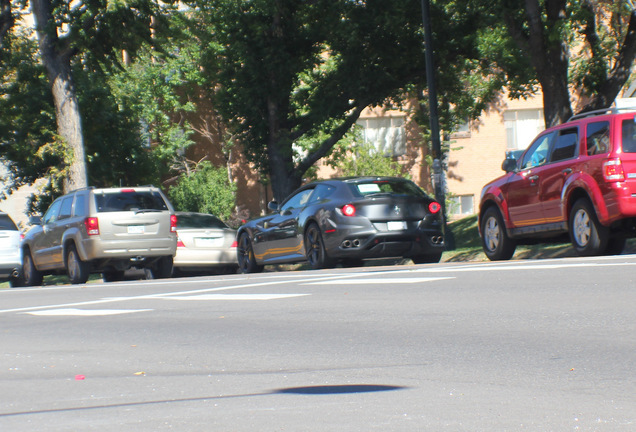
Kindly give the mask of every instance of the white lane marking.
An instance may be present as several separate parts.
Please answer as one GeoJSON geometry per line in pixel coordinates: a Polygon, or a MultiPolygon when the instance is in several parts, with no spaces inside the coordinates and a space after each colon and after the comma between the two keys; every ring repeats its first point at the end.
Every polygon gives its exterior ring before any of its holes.
{"type": "Polygon", "coordinates": [[[188,301],[193,300],[197,301],[204,300],[224,301],[263,300],[268,300],[289,298],[305,296],[309,296],[311,294],[201,294],[203,295],[183,296],[177,296],[163,297],[168,300],[184,300],[188,301]]]}
{"type": "Polygon", "coordinates": [[[369,278],[361,279],[362,278],[354,279],[350,279],[323,281],[303,283],[302,285],[355,285],[378,284],[401,283],[407,284],[427,282],[439,280],[457,279],[453,277],[421,277],[419,278],[383,278],[367,279],[369,278]]]}
{"type": "Polygon", "coordinates": [[[67,308],[65,309],[54,309],[41,311],[25,312],[25,314],[40,316],[100,316],[115,315],[151,311],[154,309],[110,309],[90,310],[71,308],[67,308]]]}
{"type": "Polygon", "coordinates": [[[507,271],[530,270],[551,270],[567,268],[580,268],[603,267],[635,266],[636,264],[632,263],[594,263],[550,264],[521,264],[513,265],[512,263],[509,265],[487,265],[471,267],[456,267],[434,268],[414,269],[413,272],[428,273],[467,272],[494,271],[507,271]]]}

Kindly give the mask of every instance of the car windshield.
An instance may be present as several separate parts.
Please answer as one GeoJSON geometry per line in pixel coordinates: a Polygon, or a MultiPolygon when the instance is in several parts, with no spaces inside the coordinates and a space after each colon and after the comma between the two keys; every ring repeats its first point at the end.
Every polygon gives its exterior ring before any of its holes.
{"type": "Polygon", "coordinates": [[[369,181],[357,182],[350,185],[356,195],[363,196],[367,196],[387,194],[394,195],[402,195],[420,197],[426,196],[423,191],[412,182],[396,180],[371,180],[369,181]]]}
{"type": "Polygon", "coordinates": [[[17,231],[17,227],[13,221],[8,215],[4,214],[0,216],[0,230],[17,231]]]}
{"type": "Polygon", "coordinates": [[[96,193],[95,198],[98,212],[113,212],[128,211],[151,210],[168,210],[167,205],[159,193],[151,191],[120,191],[116,192],[110,192],[96,193]]]}
{"type": "Polygon", "coordinates": [[[215,216],[211,215],[199,214],[177,214],[177,229],[194,229],[205,228],[222,229],[228,227],[222,221],[215,216]]]}

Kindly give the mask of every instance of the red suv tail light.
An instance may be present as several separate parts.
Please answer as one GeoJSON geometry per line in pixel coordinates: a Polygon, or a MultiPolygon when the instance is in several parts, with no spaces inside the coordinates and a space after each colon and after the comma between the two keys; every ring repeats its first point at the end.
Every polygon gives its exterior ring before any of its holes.
{"type": "Polygon", "coordinates": [[[177,236],[177,247],[180,248],[184,248],[185,246],[185,245],[181,239],[177,236]]]}
{"type": "Polygon", "coordinates": [[[94,217],[89,217],[84,220],[84,222],[88,236],[97,235],[101,234],[100,233],[99,228],[98,218],[94,217]]]}
{"type": "Polygon", "coordinates": [[[353,205],[349,204],[343,206],[342,209],[343,214],[350,217],[355,216],[356,210],[356,209],[353,205]]]}
{"type": "Polygon", "coordinates": [[[606,181],[622,181],[625,179],[624,172],[621,159],[616,158],[608,160],[603,164],[603,175],[606,181]]]}
{"type": "Polygon", "coordinates": [[[429,202],[428,208],[431,213],[434,214],[438,213],[441,209],[441,205],[437,202],[431,202],[430,204],[429,202]]]}

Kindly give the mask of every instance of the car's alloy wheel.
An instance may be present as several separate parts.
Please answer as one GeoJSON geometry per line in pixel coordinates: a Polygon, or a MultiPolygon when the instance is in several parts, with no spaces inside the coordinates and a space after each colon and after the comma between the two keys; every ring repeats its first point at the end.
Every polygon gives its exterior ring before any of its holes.
{"type": "Polygon", "coordinates": [[[81,284],[85,283],[88,279],[90,272],[90,264],[81,260],[74,245],[69,245],[67,252],[66,266],[67,264],[67,273],[71,283],[74,284],[81,284]]]}
{"type": "Polygon", "coordinates": [[[584,256],[590,256],[602,254],[606,249],[609,239],[609,230],[601,224],[598,220],[591,204],[588,199],[578,199],[572,207],[570,214],[569,226],[571,241],[574,248],[579,255],[584,256]]]}
{"type": "Polygon", "coordinates": [[[43,274],[36,268],[32,258],[30,250],[26,249],[23,255],[23,270],[24,286],[37,286],[42,285],[43,279],[43,274]]]}
{"type": "Polygon", "coordinates": [[[305,240],[306,258],[310,265],[314,269],[320,269],[332,266],[332,263],[327,254],[319,227],[313,222],[307,229],[305,236],[305,240]]]}
{"type": "Polygon", "coordinates": [[[264,269],[262,265],[257,265],[254,255],[251,241],[247,232],[241,234],[238,242],[237,251],[237,257],[238,261],[239,269],[242,273],[255,273],[260,272],[264,269]]]}
{"type": "Polygon", "coordinates": [[[490,260],[508,260],[513,256],[516,248],[516,243],[508,237],[501,215],[497,208],[491,207],[487,209],[482,218],[481,235],[482,233],[482,244],[484,252],[490,260]]]}

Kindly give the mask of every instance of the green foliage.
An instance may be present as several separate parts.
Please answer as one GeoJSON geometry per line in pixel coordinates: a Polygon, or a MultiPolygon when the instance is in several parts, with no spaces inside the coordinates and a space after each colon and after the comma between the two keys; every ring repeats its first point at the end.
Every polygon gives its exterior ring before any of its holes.
{"type": "Polygon", "coordinates": [[[50,152],[40,152],[41,148],[56,141],[56,125],[51,95],[47,82],[46,72],[37,59],[37,44],[25,30],[8,34],[4,41],[8,48],[2,51],[2,61],[0,65],[0,158],[9,166],[10,176],[3,181],[8,189],[14,189],[25,184],[29,184],[46,173],[50,168],[61,165],[60,155],[50,152]]]}
{"type": "MultiPolygon", "coordinates": [[[[157,174],[167,174],[170,169],[180,169],[184,164],[184,150],[194,143],[191,139],[192,127],[188,119],[196,112],[202,113],[210,107],[201,105],[209,103],[210,96],[202,88],[200,41],[190,35],[187,39],[176,38],[164,44],[165,52],[158,52],[147,46],[140,50],[135,60],[110,76],[109,84],[116,100],[130,112],[130,116],[139,124],[143,125],[142,136],[156,161],[157,174]]],[[[173,17],[172,27],[185,26],[180,14],[173,17]]]]}
{"type": "Polygon", "coordinates": [[[410,178],[410,175],[403,166],[398,163],[394,158],[383,154],[376,149],[373,144],[365,143],[360,133],[358,126],[334,147],[330,155],[325,161],[325,163],[335,169],[339,176],[390,176],[410,178]]]}
{"type": "Polygon", "coordinates": [[[224,220],[230,219],[235,207],[235,199],[236,185],[228,180],[227,171],[223,168],[214,167],[207,161],[203,161],[197,167],[195,171],[189,174],[184,173],[179,178],[177,184],[170,188],[168,192],[171,201],[177,210],[210,213],[215,215],[224,220]]]}

